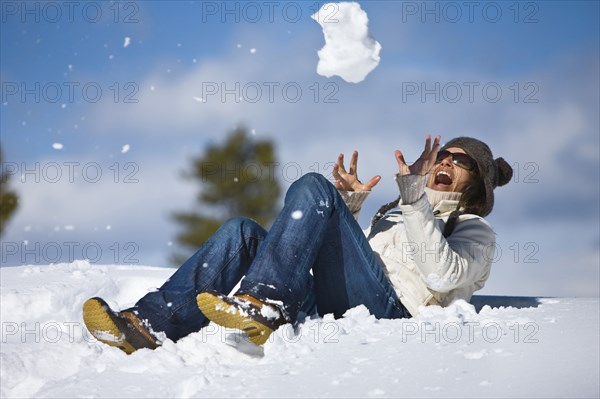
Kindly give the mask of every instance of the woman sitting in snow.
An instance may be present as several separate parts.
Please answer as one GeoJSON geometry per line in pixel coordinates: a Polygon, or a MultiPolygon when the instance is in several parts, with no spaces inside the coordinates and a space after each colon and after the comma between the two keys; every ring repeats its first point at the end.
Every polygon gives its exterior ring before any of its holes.
{"type": "Polygon", "coordinates": [[[482,288],[489,275],[491,266],[490,252],[495,244],[495,233],[483,218],[491,212],[494,201],[493,189],[509,182],[513,170],[503,158],[494,159],[488,146],[477,139],[462,137],[451,140],[440,149],[440,136],[436,137],[432,147],[429,135],[420,158],[411,166],[407,165],[401,152],[394,152],[400,170],[396,177],[401,197],[381,208],[374,218],[366,236],[355,219],[363,202],[382,177],[376,176],[363,185],[357,177],[357,151],[353,155],[347,172],[341,154],[333,170],[335,185],[319,174],[309,173],[291,185],[286,195],[284,207],[268,232],[251,219],[239,217],[229,220],[188,260],[181,266],[161,288],[144,296],[132,308],[118,312],[112,311],[101,298],[90,298],[83,305],[83,319],[91,334],[100,341],[120,348],[129,353],[141,348],[156,348],[165,337],[174,341],[201,329],[211,321],[225,327],[240,329],[253,342],[261,346],[280,325],[300,321],[303,315],[332,313],[339,318],[349,309],[362,304],[377,318],[407,318],[417,315],[421,306],[436,305],[444,306],[456,299],[470,300],[473,292],[482,288]],[[240,288],[231,296],[227,296],[241,281],[240,288]]]}

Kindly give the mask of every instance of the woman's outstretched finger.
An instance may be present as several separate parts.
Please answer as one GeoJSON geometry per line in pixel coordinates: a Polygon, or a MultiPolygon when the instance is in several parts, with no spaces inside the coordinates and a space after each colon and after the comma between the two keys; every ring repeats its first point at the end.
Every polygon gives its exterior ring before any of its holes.
{"type": "Polygon", "coordinates": [[[441,136],[439,135],[435,137],[434,143],[430,153],[429,152],[428,161],[429,161],[428,168],[429,169],[435,164],[437,156],[437,152],[438,152],[440,146],[441,136]]]}
{"type": "Polygon", "coordinates": [[[374,186],[378,184],[381,179],[381,177],[382,176],[378,175],[372,178],[364,185],[369,192],[374,186]]]}
{"type": "Polygon", "coordinates": [[[342,173],[347,173],[344,166],[344,154],[342,153],[340,153],[338,157],[337,165],[338,165],[342,173]]]}
{"type": "Polygon", "coordinates": [[[341,189],[342,187],[341,180],[342,180],[340,175],[339,172],[339,166],[336,164],[334,164],[332,171],[332,175],[334,178],[334,184],[336,188],[341,189]]]}
{"type": "Polygon", "coordinates": [[[400,150],[396,150],[395,153],[395,157],[398,164],[399,168],[401,168],[404,166],[406,166],[406,162],[405,161],[402,153],[400,150]]]}
{"type": "Polygon", "coordinates": [[[357,167],[357,165],[358,151],[354,151],[350,162],[350,166],[349,173],[355,175],[356,175],[357,167]]]}
{"type": "Polygon", "coordinates": [[[426,137],[424,150],[423,151],[422,156],[423,156],[427,157],[430,151],[431,145],[431,136],[428,134],[426,137]]]}
{"type": "Polygon", "coordinates": [[[334,164],[333,166],[332,173],[333,176],[336,181],[336,182],[341,179],[341,177],[339,173],[339,166],[338,164],[334,164]]]}

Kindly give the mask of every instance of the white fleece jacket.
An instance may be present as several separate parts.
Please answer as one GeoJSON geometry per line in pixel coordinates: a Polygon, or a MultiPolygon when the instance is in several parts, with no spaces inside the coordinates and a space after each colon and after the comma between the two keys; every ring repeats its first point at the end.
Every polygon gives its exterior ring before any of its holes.
{"type": "MultiPolygon", "coordinates": [[[[447,239],[443,237],[444,227],[450,213],[455,210],[458,201],[448,200],[440,201],[433,209],[425,194],[421,192],[416,201],[408,204],[400,203],[398,211],[389,212],[370,229],[366,231],[370,245],[379,256],[380,262],[394,287],[401,301],[413,316],[418,315],[420,306],[437,305],[445,306],[455,299],[463,299],[469,301],[473,293],[482,288],[490,273],[493,254],[495,247],[495,235],[490,225],[481,216],[465,214],[460,216],[452,233],[447,239]]],[[[346,193],[342,196],[356,217],[368,193],[346,193]]]]}

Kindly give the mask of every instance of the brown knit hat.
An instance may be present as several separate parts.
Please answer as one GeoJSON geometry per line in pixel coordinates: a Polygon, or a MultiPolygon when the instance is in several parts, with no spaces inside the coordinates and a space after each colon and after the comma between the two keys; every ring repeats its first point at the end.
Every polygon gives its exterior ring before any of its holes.
{"type": "Polygon", "coordinates": [[[492,153],[488,145],[481,141],[474,138],[466,137],[458,137],[447,142],[444,146],[440,148],[440,151],[453,147],[462,149],[477,162],[479,175],[482,180],[485,187],[485,197],[481,206],[480,216],[484,217],[490,213],[494,204],[494,188],[505,185],[511,180],[513,173],[512,167],[501,157],[494,160],[492,153]]]}

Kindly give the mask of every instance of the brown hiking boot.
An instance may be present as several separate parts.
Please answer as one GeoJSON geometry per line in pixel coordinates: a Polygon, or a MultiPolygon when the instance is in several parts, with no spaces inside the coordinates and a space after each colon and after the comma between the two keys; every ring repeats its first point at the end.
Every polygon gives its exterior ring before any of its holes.
{"type": "Polygon", "coordinates": [[[280,310],[275,306],[264,302],[246,294],[237,295],[230,297],[218,293],[213,291],[208,291],[202,293],[197,296],[197,302],[198,306],[202,312],[210,321],[227,328],[234,328],[245,332],[248,336],[249,340],[257,345],[265,344],[271,333],[286,322],[280,310]]]}
{"type": "Polygon", "coordinates": [[[96,339],[108,345],[117,347],[128,354],[132,354],[135,350],[143,348],[155,349],[160,345],[158,341],[147,329],[134,313],[128,311],[118,312],[112,311],[105,301],[97,297],[86,300],[83,306],[83,319],[87,328],[96,339]]]}

